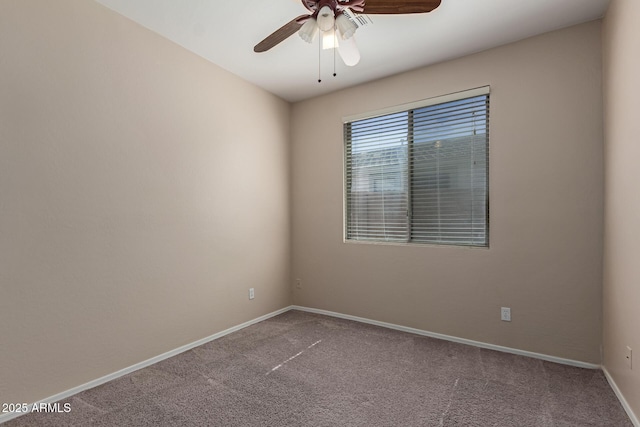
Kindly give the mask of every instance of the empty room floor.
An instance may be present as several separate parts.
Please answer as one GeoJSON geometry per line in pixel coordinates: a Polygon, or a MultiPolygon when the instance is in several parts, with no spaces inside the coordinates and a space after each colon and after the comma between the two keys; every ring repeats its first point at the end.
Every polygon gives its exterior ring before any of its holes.
{"type": "Polygon", "coordinates": [[[326,316],[297,311],[289,311],[64,400],[72,406],[69,413],[34,413],[9,421],[5,426],[203,426],[585,426],[633,426],[601,371],[567,366],[521,356],[503,353],[326,316]]]}

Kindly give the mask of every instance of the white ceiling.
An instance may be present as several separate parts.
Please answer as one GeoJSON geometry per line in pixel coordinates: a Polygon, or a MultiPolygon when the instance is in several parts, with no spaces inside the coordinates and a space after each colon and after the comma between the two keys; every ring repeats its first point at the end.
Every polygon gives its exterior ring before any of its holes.
{"type": "Polygon", "coordinates": [[[337,56],[336,63],[337,76],[333,77],[333,50],[322,51],[322,83],[318,83],[318,39],[310,46],[295,34],[271,50],[261,54],[253,53],[253,46],[285,23],[307,11],[298,0],[97,0],[97,1],[233,73],[289,101],[294,102],[401,72],[469,54],[553,30],[600,18],[605,12],[610,0],[443,0],[439,8],[428,14],[408,15],[369,15],[373,23],[359,28],[355,36],[363,59],[354,67],[346,67],[337,56]]]}

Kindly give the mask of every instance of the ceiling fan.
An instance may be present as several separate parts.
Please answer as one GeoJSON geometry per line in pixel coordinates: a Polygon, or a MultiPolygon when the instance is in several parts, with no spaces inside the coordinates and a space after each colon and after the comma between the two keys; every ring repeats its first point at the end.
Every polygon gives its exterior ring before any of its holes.
{"type": "Polygon", "coordinates": [[[339,53],[346,65],[351,66],[356,65],[360,58],[353,36],[358,27],[353,14],[406,14],[427,13],[437,8],[442,0],[301,0],[304,7],[308,10],[309,14],[298,16],[268,36],[254,47],[254,52],[265,52],[282,42],[297,32],[304,41],[311,43],[320,30],[324,44],[328,43],[330,48],[337,47],[339,53]]]}

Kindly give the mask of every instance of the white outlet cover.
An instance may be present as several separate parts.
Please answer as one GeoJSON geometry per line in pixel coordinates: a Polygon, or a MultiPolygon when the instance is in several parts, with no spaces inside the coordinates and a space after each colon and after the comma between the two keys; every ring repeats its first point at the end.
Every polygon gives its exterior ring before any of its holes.
{"type": "Polygon", "coordinates": [[[504,321],[510,322],[511,320],[511,315],[510,308],[508,307],[501,307],[501,320],[504,321]]]}

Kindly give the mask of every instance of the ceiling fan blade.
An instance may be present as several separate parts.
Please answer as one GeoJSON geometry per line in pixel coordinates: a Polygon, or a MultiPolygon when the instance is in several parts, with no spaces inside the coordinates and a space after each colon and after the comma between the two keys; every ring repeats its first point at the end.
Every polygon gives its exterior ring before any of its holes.
{"type": "Polygon", "coordinates": [[[366,0],[364,7],[364,14],[403,14],[426,13],[436,9],[440,4],[442,0],[366,0]]]}
{"type": "Polygon", "coordinates": [[[254,48],[254,52],[264,52],[274,47],[298,31],[305,20],[310,15],[302,15],[296,18],[295,18],[274,32],[259,43],[254,48]]]}

